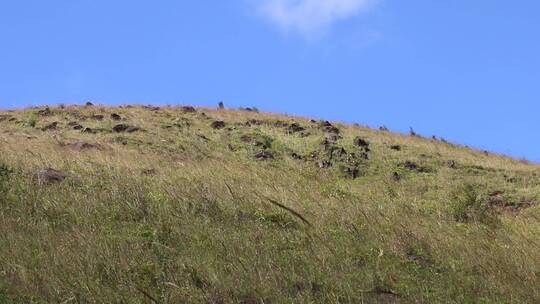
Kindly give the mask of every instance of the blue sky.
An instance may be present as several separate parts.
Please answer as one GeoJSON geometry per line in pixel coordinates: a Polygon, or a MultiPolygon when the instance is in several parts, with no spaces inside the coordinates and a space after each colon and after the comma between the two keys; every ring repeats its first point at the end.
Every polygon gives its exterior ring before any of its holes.
{"type": "Polygon", "coordinates": [[[435,135],[479,148],[540,161],[540,17],[540,1],[451,0],[446,1],[420,0],[163,0],[159,1],[121,0],[21,0],[0,2],[0,107],[5,108],[45,104],[80,102],[89,100],[112,104],[137,103],[213,105],[222,100],[229,106],[256,106],[261,109],[365,124],[375,127],[385,125],[393,130],[405,132],[411,127],[425,136],[435,135]]]}

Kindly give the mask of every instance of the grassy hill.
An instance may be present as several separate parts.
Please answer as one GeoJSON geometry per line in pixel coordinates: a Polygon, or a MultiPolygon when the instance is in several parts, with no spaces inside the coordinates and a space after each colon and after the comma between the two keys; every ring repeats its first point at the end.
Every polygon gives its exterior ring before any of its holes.
{"type": "Polygon", "coordinates": [[[232,110],[184,107],[105,107],[91,105],[0,111],[0,303],[472,303],[540,303],[540,166],[529,163],[432,139],[364,127],[261,112],[251,109],[232,110]]]}

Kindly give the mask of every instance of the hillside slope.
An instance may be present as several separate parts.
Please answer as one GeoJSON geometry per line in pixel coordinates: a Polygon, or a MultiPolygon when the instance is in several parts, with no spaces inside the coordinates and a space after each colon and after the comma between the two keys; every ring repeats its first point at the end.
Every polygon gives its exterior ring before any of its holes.
{"type": "Polygon", "coordinates": [[[489,303],[540,303],[540,166],[436,140],[362,127],[259,112],[250,109],[226,110],[185,107],[105,107],[91,105],[0,111],[0,303],[489,303]]]}

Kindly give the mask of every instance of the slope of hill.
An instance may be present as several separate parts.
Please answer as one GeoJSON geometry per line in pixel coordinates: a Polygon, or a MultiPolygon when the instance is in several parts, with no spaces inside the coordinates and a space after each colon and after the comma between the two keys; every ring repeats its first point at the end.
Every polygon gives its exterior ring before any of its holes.
{"type": "Polygon", "coordinates": [[[432,139],[363,127],[260,112],[249,109],[230,110],[186,107],[104,107],[91,105],[0,111],[0,303],[495,303],[540,303],[540,166],[432,139]]]}

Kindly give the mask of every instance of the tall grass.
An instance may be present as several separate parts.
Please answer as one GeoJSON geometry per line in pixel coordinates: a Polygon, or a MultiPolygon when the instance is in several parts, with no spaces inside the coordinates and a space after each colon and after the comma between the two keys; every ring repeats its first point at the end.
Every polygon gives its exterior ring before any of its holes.
{"type": "MultiPolygon", "coordinates": [[[[199,109],[195,115],[170,106],[155,112],[142,108],[67,107],[51,109],[56,115],[39,118],[35,128],[6,121],[0,123],[0,303],[447,303],[540,303],[540,211],[536,205],[511,213],[487,204],[487,192],[501,191],[503,199],[540,200],[538,166],[495,155],[489,155],[450,144],[337,123],[343,137],[337,144],[352,152],[353,137],[362,136],[371,142],[370,159],[362,166],[363,174],[357,179],[344,178],[338,168],[320,169],[314,162],[293,160],[289,155],[293,150],[304,155],[318,148],[324,133],[302,118],[244,111],[199,109]],[[140,126],[145,131],[126,134],[103,133],[87,134],[65,127],[75,110],[82,115],[118,113],[131,125],[140,126]],[[255,133],[271,141],[275,160],[259,161],[253,159],[254,148],[240,140],[241,135],[255,133]],[[307,127],[312,134],[305,138],[269,124],[248,127],[243,124],[249,119],[296,121],[307,127]],[[61,183],[37,185],[34,174],[45,166],[68,172],[71,176],[61,183]],[[102,144],[102,150],[74,151],[60,145],[81,139],[102,144]],[[434,169],[429,173],[414,172],[399,165],[409,160],[434,169]],[[39,131],[40,125],[60,120],[62,129],[52,132],[39,131]],[[224,120],[231,129],[213,130],[208,127],[214,119],[224,120]],[[458,164],[457,169],[445,166],[450,158],[458,164]],[[126,145],[115,143],[119,135],[128,140],[126,145]],[[394,143],[403,146],[402,152],[388,148],[394,143]],[[394,171],[403,178],[395,181],[394,171]],[[182,127],[167,127],[178,122],[182,127]]],[[[112,128],[114,122],[83,120],[81,124],[94,128],[112,128]]],[[[35,110],[23,110],[9,115],[25,117],[35,110]]]]}

